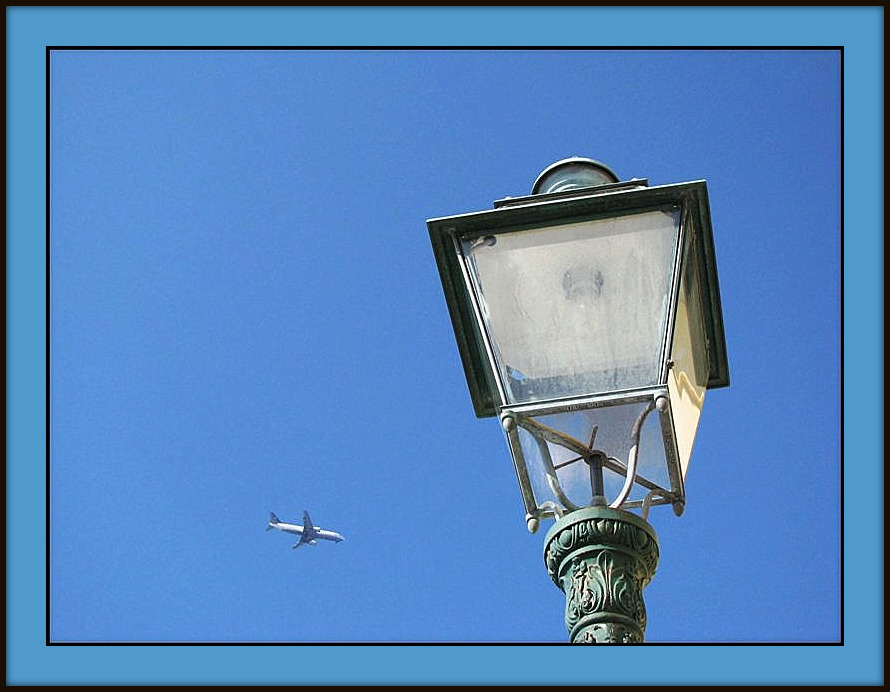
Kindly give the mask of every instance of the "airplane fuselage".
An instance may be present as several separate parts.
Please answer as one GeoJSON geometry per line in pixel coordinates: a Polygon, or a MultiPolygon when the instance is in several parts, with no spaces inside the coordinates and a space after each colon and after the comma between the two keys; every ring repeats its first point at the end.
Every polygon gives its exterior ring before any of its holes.
{"type": "Polygon", "coordinates": [[[311,532],[304,532],[304,527],[297,525],[280,522],[276,524],[270,524],[272,527],[285,532],[306,537],[306,541],[312,540],[318,538],[337,542],[345,540],[343,536],[336,532],[321,529],[318,527],[313,527],[311,532]]]}
{"type": "Polygon", "coordinates": [[[314,526],[309,517],[308,512],[304,512],[304,521],[303,525],[297,525],[280,521],[274,513],[270,513],[270,520],[266,530],[276,529],[291,534],[298,535],[300,539],[297,544],[293,546],[295,548],[305,544],[315,545],[318,539],[322,539],[337,542],[345,540],[344,536],[336,532],[322,529],[320,527],[314,526]]]}

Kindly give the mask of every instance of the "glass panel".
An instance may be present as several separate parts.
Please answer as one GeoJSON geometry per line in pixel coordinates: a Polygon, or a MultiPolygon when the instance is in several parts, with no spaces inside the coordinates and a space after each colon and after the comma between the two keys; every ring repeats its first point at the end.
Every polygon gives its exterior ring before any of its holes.
{"type": "Polygon", "coordinates": [[[625,471],[633,441],[633,429],[638,420],[643,417],[637,460],[637,481],[626,501],[641,501],[650,490],[658,488],[668,494],[670,484],[659,417],[655,410],[643,416],[649,407],[647,401],[572,412],[519,418],[519,436],[537,506],[551,500],[569,511],[592,503],[596,488],[600,487],[608,505],[619,496],[625,482],[625,471]],[[602,468],[602,484],[598,487],[597,468],[602,468]]]}
{"type": "Polygon", "coordinates": [[[579,395],[602,393],[653,385],[658,380],[678,227],[678,210],[662,210],[463,240],[463,248],[508,403],[522,403],[579,395]]]}
{"type": "Polygon", "coordinates": [[[690,235],[686,242],[685,254],[678,295],[673,339],[669,358],[673,363],[668,374],[668,386],[682,477],[685,478],[704,399],[709,370],[703,326],[698,268],[695,246],[690,235]]]}

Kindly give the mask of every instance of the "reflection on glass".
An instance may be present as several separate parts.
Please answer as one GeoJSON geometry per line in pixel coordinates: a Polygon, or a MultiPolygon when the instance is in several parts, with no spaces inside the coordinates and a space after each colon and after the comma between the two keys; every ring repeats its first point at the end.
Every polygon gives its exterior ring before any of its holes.
{"type": "Polygon", "coordinates": [[[684,264],[680,282],[673,339],[669,358],[673,363],[668,375],[668,385],[681,472],[685,478],[704,399],[708,377],[708,362],[703,328],[698,269],[695,247],[690,236],[686,241],[684,264]]]}
{"type": "MultiPolygon", "coordinates": [[[[608,505],[619,496],[625,483],[627,463],[633,443],[632,432],[635,424],[651,406],[646,401],[580,411],[518,418],[519,440],[538,508],[548,501],[554,502],[567,511],[593,504],[599,482],[597,476],[601,477],[601,492],[608,505]]],[[[645,415],[640,437],[636,481],[626,502],[641,502],[650,490],[660,489],[664,495],[669,494],[670,482],[658,414],[645,415]]]]}
{"type": "Polygon", "coordinates": [[[678,210],[668,209],[463,240],[463,250],[509,404],[649,386],[657,382],[666,321],[670,284],[678,231],[678,210]]]}

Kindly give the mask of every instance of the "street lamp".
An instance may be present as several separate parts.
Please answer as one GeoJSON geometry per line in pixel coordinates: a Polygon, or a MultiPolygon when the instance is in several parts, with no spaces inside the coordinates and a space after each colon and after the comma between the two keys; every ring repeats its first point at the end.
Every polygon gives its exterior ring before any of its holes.
{"type": "Polygon", "coordinates": [[[534,534],[543,518],[557,519],[545,537],[545,563],[552,579],[566,594],[566,624],[573,642],[642,642],[647,621],[641,592],[653,577],[658,559],[658,540],[647,520],[652,506],[669,504],[678,516],[686,505],[684,483],[706,389],[728,386],[728,368],[707,191],[705,181],[650,187],[645,179],[620,180],[611,169],[594,160],[576,157],[556,162],[540,174],[528,196],[497,200],[492,210],[431,219],[427,223],[475,412],[480,417],[499,416],[513,460],[530,531],[534,534]]]}

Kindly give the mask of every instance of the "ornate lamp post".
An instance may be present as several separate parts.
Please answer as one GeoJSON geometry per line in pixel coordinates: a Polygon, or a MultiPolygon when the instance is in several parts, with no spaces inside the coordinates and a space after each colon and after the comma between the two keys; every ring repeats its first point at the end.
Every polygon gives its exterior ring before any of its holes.
{"type": "Polygon", "coordinates": [[[545,539],[545,564],[552,579],[566,594],[566,623],[572,642],[643,642],[646,620],[642,591],[654,575],[658,559],[658,538],[647,520],[652,506],[669,504],[679,516],[685,505],[684,483],[706,389],[728,386],[728,367],[707,192],[705,181],[650,187],[646,180],[621,181],[607,166],[584,157],[557,161],[540,174],[529,196],[497,200],[491,210],[432,219],[427,223],[473,404],[478,417],[499,416],[514,463],[530,532],[536,532],[542,519],[556,518],[545,539]]]}

